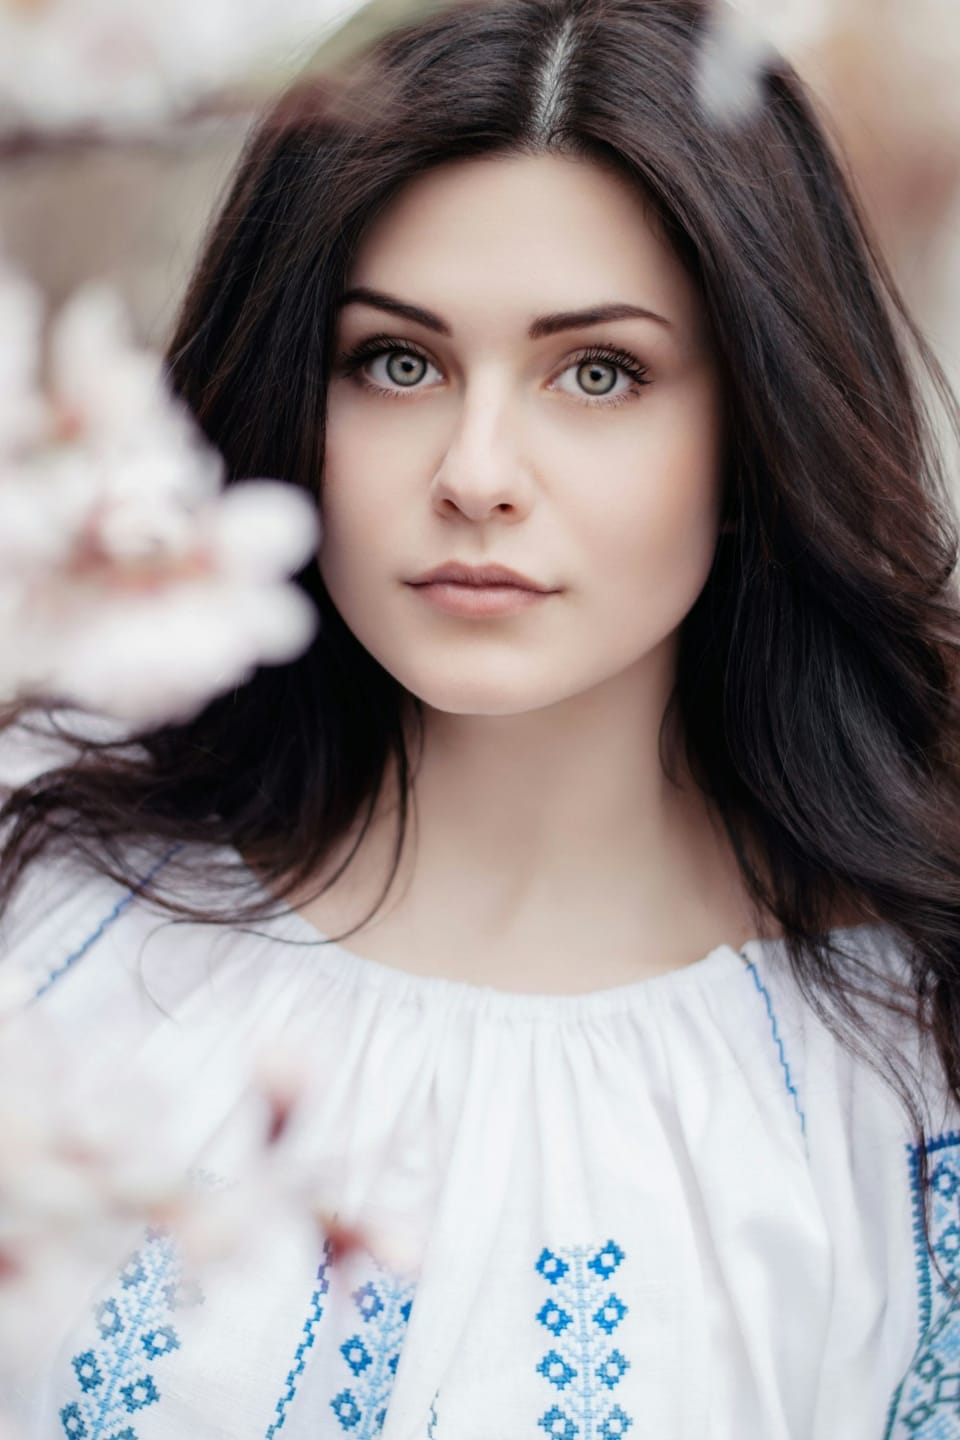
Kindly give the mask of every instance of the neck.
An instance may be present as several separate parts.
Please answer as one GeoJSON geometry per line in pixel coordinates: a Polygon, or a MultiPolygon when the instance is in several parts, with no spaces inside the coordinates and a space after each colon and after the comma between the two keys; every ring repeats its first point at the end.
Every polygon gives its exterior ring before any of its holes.
{"type": "Polygon", "coordinates": [[[641,871],[652,873],[685,830],[699,799],[686,784],[677,788],[662,771],[658,743],[665,698],[622,677],[545,708],[507,716],[459,715],[426,710],[422,758],[414,782],[420,862],[436,874],[452,869],[469,873],[475,894],[481,887],[488,906],[556,903],[570,888],[602,890],[629,875],[635,883],[641,871]]]}
{"type": "MultiPolygon", "coordinates": [[[[653,964],[668,953],[676,963],[697,958],[721,942],[741,943],[758,932],[726,836],[685,766],[673,780],[665,775],[660,756],[660,735],[673,672],[665,654],[590,689],[545,707],[515,715],[454,714],[423,707],[422,748],[409,726],[414,769],[410,828],[398,873],[381,908],[361,930],[368,950],[423,955],[434,946],[438,956],[481,954],[555,955],[566,945],[581,958],[586,944],[626,958],[648,950],[653,964]]],[[[390,871],[396,836],[396,783],[391,768],[369,830],[333,895],[312,912],[323,928],[349,929],[375,909],[390,871]]],[[[351,835],[334,857],[334,869],[354,842],[351,835]]],[[[632,961],[611,961],[614,973],[632,961]]]]}

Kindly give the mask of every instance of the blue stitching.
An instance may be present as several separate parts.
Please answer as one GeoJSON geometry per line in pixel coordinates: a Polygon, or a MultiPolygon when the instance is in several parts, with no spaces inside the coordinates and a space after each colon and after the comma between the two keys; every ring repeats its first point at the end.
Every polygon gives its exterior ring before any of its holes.
{"type": "Polygon", "coordinates": [[[102,920],[94,932],[85,940],[81,946],[66,958],[58,968],[54,969],[36,992],[33,998],[35,1002],[83,956],[132,901],[135,892],[131,890],[117,904],[107,917],[102,920]]]}
{"type": "Polygon", "coordinates": [[[351,1294],[363,1322],[370,1344],[369,1349],[359,1331],[347,1338],[339,1348],[357,1383],[356,1393],[349,1387],[343,1389],[329,1402],[342,1429],[356,1432],[357,1440],[373,1440],[382,1430],[398,1364],[405,1331],[410,1317],[415,1287],[413,1282],[392,1274],[379,1264],[379,1285],[369,1280],[351,1294]]]}
{"type": "MultiPolygon", "coordinates": [[[[133,887],[116,904],[113,909],[79,947],[64,959],[60,965],[51,972],[35,993],[30,1003],[34,1003],[52,987],[76,962],[80,960],[95,943],[137,897],[139,892],[133,887]]],[[[144,884],[153,879],[156,875],[182,847],[182,843],[178,843],[149,870],[139,883],[144,884]]]]}
{"type": "Polygon", "coordinates": [[[276,1418],[265,1431],[265,1440],[272,1440],[285,1423],[287,1409],[295,1397],[300,1380],[306,1367],[307,1352],[314,1346],[316,1327],[324,1313],[322,1298],[329,1290],[327,1271],[332,1259],[332,1244],[328,1238],[323,1245],[323,1258],[317,1272],[317,1282],[310,1300],[310,1311],[305,1320],[302,1329],[302,1337],[294,1353],[294,1360],[286,1378],[286,1391],[275,1403],[276,1418]]]}
{"type": "Polygon", "coordinates": [[[611,1239],[596,1251],[580,1245],[542,1250],[535,1265],[536,1272],[558,1293],[545,1301],[535,1317],[553,1337],[554,1343],[536,1366],[537,1373],[563,1395],[563,1406],[554,1402],[537,1423],[552,1440],[611,1440],[624,1435],[634,1422],[618,1403],[607,1398],[631,1365],[618,1347],[606,1348],[611,1336],[630,1308],[609,1287],[608,1281],[626,1257],[622,1249],[611,1239]]]}
{"type": "Polygon", "coordinates": [[[166,1231],[148,1229],[144,1243],[130,1255],[120,1271],[115,1292],[97,1304],[94,1311],[97,1339],[71,1361],[80,1396],[60,1409],[61,1426],[70,1440],[96,1440],[109,1432],[111,1440],[138,1440],[132,1425],[119,1432],[112,1428],[138,1411],[156,1403],[162,1398],[153,1376],[153,1363],[180,1348],[180,1339],[170,1320],[174,1312],[183,1304],[202,1303],[202,1295],[191,1286],[182,1293],[180,1264],[175,1245],[166,1231]]]}
{"type": "Polygon", "coordinates": [[[806,1137],[806,1127],[804,1111],[800,1107],[797,1090],[791,1079],[790,1070],[786,1057],[783,1044],[778,1031],[777,1021],[769,994],[760,977],[753,961],[743,957],[747,966],[751,973],[758,992],[762,994],[771,1023],[772,1034],[777,1046],[788,1092],[792,1095],[795,1110],[800,1118],[802,1134],[806,1137]]]}
{"type": "MultiPolygon", "coordinates": [[[[919,1341],[907,1371],[896,1388],[890,1402],[883,1440],[893,1440],[894,1434],[908,1434],[916,1440],[943,1440],[960,1433],[960,1412],[960,1312],[955,1301],[944,1303],[939,1313],[934,1316],[934,1296],[931,1277],[931,1262],[923,1231],[923,1196],[919,1181],[920,1146],[906,1144],[913,1213],[913,1233],[918,1285],[919,1341]]],[[[948,1189],[935,1185],[940,1166],[929,1170],[927,1187],[938,1190],[930,1229],[934,1249],[941,1250],[949,1234],[952,1252],[944,1257],[951,1261],[960,1258],[960,1152],[947,1168],[948,1189]]],[[[926,1142],[927,1155],[952,1147],[960,1151],[960,1130],[942,1133],[926,1142]]],[[[948,1272],[947,1283],[955,1283],[956,1270],[948,1272]]],[[[947,1293],[941,1284],[937,1291],[947,1302],[947,1293]]]]}

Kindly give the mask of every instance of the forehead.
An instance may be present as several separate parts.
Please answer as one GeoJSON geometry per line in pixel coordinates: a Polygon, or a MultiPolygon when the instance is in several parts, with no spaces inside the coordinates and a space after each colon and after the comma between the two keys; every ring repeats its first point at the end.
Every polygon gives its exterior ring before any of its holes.
{"type": "Polygon", "coordinates": [[[511,319],[524,326],[529,315],[619,301],[641,305],[668,316],[681,329],[698,327],[699,307],[695,286],[666,239],[641,189],[613,169],[591,159],[556,155],[512,155],[455,161],[428,171],[404,187],[373,223],[355,257],[346,283],[387,291],[436,311],[449,321],[453,331],[511,319]]]}

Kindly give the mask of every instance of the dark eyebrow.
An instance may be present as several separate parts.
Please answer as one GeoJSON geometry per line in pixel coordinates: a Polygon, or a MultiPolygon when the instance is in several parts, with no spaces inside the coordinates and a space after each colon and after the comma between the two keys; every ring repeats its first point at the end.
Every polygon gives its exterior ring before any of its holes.
{"type": "MultiPolygon", "coordinates": [[[[558,312],[537,317],[528,328],[529,338],[535,340],[568,330],[626,318],[646,319],[669,327],[670,323],[665,317],[644,308],[624,303],[609,303],[578,311],[558,312]]],[[[450,328],[441,318],[429,311],[366,287],[357,287],[347,291],[339,301],[339,308],[351,303],[362,303],[398,316],[446,336],[451,334],[450,328]]]]}
{"type": "Polygon", "coordinates": [[[664,317],[648,309],[624,303],[609,303],[578,311],[558,312],[537,317],[529,327],[529,337],[534,340],[563,331],[622,319],[635,318],[650,320],[669,328],[671,322],[664,317]]]}

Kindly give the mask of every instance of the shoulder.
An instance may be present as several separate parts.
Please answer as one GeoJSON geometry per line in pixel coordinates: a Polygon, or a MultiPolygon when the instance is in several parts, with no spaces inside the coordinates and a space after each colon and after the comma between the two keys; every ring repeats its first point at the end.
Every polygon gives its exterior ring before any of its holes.
{"type": "MultiPolygon", "coordinates": [[[[0,912],[0,973],[7,979],[16,971],[40,989],[89,939],[122,901],[125,890],[60,848],[59,853],[43,852],[25,869],[8,904],[0,912]]],[[[0,730],[0,801],[6,801],[50,772],[72,763],[83,741],[119,738],[110,722],[61,710],[34,713],[0,730]]],[[[0,832],[0,843],[6,843],[7,831],[0,832]]]]}
{"type": "Polygon", "coordinates": [[[66,976],[133,905],[135,892],[96,872],[73,856],[40,857],[27,869],[11,901],[0,916],[0,975],[34,997],[46,992],[66,976]]]}
{"type": "Polygon", "coordinates": [[[49,1023],[85,1033],[93,1046],[133,1048],[166,1026],[185,1038],[188,1029],[197,1041],[203,1032],[209,1045],[258,1022],[265,995],[289,984],[296,990],[309,989],[309,965],[302,946],[288,945],[282,923],[266,919],[250,924],[234,919],[218,890],[218,871],[207,866],[227,865],[231,857],[219,848],[181,843],[129,846],[124,855],[126,882],[99,871],[81,855],[42,856],[29,866],[9,906],[0,915],[0,1007],[6,999],[15,1009],[41,999],[38,1009],[49,1023]],[[156,879],[156,898],[142,892],[156,879]],[[196,915],[194,905],[205,911],[209,902],[210,915],[196,915]]]}
{"type": "Polygon", "coordinates": [[[89,742],[119,744],[127,751],[144,751],[131,740],[125,745],[130,733],[107,717],[61,708],[31,711],[0,727],[0,797],[7,795],[50,770],[68,764],[77,758],[83,746],[89,742]]]}
{"type": "Polygon", "coordinates": [[[757,987],[762,993],[777,1054],[812,1152],[830,1156],[829,1166],[844,1152],[868,1169],[884,1155],[894,1165],[899,1186],[905,1154],[916,1159],[920,1119],[928,1141],[947,1135],[960,1137],[960,1102],[948,1082],[937,1045],[922,1014],[909,941],[891,926],[870,921],[831,933],[832,968],[844,981],[842,989],[811,972],[808,985],[802,984],[789,965],[782,940],[749,947],[757,987]]]}

